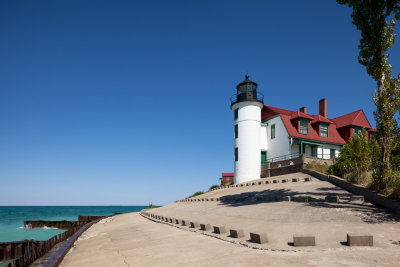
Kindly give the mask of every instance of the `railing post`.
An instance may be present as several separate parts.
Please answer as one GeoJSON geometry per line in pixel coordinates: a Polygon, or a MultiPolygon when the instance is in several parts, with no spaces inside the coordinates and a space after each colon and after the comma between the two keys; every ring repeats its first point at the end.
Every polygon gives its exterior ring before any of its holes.
{"type": "Polygon", "coordinates": [[[266,166],[267,164],[266,168],[267,166],[267,170],[266,177],[271,177],[270,169],[271,165],[271,163],[269,162],[267,162],[266,166]]]}

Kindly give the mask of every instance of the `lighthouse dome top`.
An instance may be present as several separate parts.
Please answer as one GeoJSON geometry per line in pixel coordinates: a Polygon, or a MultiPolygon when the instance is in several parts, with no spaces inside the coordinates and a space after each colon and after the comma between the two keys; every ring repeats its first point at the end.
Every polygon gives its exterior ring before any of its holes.
{"type": "Polygon", "coordinates": [[[250,80],[248,75],[246,73],[245,78],[245,80],[237,85],[237,90],[243,93],[245,92],[254,91],[256,90],[258,85],[254,82],[250,80]]]}
{"type": "Polygon", "coordinates": [[[237,103],[242,102],[258,102],[262,104],[263,104],[263,98],[264,98],[263,94],[257,92],[257,87],[258,87],[257,83],[254,82],[250,80],[248,75],[246,75],[244,81],[240,83],[236,86],[237,90],[236,94],[234,94],[231,98],[231,107],[237,103]]]}

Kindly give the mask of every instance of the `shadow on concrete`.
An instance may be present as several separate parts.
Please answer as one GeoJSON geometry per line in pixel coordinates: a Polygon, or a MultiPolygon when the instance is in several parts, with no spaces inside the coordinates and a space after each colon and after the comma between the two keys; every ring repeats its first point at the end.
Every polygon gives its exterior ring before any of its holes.
{"type": "Polygon", "coordinates": [[[243,193],[226,195],[220,198],[220,205],[233,207],[244,206],[257,205],[264,203],[289,202],[284,200],[285,197],[290,197],[292,202],[301,203],[304,205],[314,208],[329,208],[336,209],[343,212],[350,211],[361,217],[362,221],[372,224],[386,222],[399,222],[400,218],[386,210],[387,209],[380,208],[370,203],[359,203],[349,202],[349,199],[352,194],[348,192],[343,192],[343,189],[334,188],[319,188],[312,192],[301,192],[283,188],[279,189],[268,189],[260,191],[244,192],[243,193]],[[326,202],[324,198],[328,195],[335,195],[339,196],[340,200],[339,202],[326,202]],[[311,202],[303,202],[299,199],[305,196],[311,196],[311,202]]]}

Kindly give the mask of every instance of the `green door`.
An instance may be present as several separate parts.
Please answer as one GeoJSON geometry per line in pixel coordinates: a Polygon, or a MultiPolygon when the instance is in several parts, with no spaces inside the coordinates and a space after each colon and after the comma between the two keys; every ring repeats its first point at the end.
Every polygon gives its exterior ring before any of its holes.
{"type": "Polygon", "coordinates": [[[261,151],[261,165],[265,165],[267,161],[267,151],[261,151]]]}
{"type": "Polygon", "coordinates": [[[317,158],[318,156],[317,152],[318,146],[312,145],[311,148],[311,157],[317,158]]]}
{"type": "Polygon", "coordinates": [[[331,159],[335,158],[335,156],[336,152],[335,154],[335,149],[330,149],[330,157],[331,159]]]}

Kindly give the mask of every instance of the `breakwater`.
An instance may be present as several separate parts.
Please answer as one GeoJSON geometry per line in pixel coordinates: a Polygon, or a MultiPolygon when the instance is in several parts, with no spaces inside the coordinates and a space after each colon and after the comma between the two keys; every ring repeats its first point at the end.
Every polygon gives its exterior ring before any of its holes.
{"type": "Polygon", "coordinates": [[[42,220],[28,221],[24,221],[24,227],[27,228],[40,228],[45,227],[63,229],[70,229],[78,227],[81,227],[87,223],[91,221],[96,220],[100,218],[104,218],[106,216],[80,216],[82,215],[78,216],[78,221],[69,221],[65,220],[61,221],[50,221],[42,220]]]}
{"type": "MultiPolygon", "coordinates": [[[[55,245],[65,241],[71,241],[69,239],[74,236],[74,241],[86,229],[92,224],[100,220],[110,216],[79,216],[77,221],[45,221],[41,220],[37,221],[24,221],[24,227],[30,228],[49,227],[68,230],[66,232],[56,235],[45,241],[26,240],[13,242],[0,242],[0,261],[10,261],[6,266],[15,267],[23,267],[28,266],[41,257],[48,253],[55,245]]],[[[55,257],[50,257],[52,260],[46,266],[57,266],[69,249],[73,244],[73,242],[66,242],[68,246],[62,246],[62,252],[55,253],[55,257]]]]}

